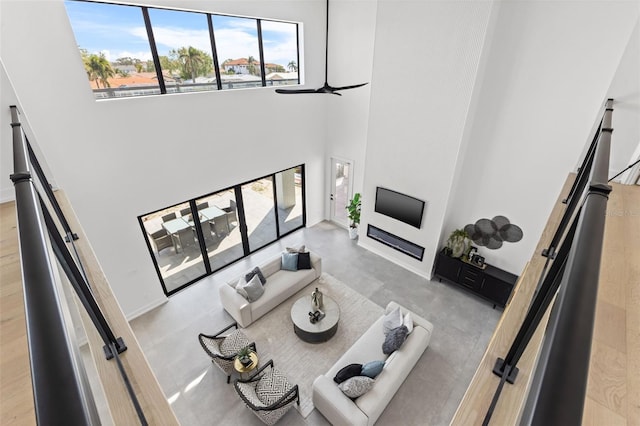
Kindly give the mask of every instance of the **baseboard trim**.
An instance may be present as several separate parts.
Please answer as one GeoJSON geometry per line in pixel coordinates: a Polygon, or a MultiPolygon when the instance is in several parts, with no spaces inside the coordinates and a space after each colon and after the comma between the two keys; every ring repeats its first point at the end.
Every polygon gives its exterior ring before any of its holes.
{"type": "Polygon", "coordinates": [[[163,297],[156,300],[144,306],[137,309],[131,313],[127,314],[126,317],[127,321],[131,321],[162,305],[168,301],[168,297],[163,297]]]}
{"type": "Polygon", "coordinates": [[[1,190],[0,191],[0,203],[4,203],[8,202],[15,201],[15,192],[13,187],[9,188],[5,188],[1,190]]]}

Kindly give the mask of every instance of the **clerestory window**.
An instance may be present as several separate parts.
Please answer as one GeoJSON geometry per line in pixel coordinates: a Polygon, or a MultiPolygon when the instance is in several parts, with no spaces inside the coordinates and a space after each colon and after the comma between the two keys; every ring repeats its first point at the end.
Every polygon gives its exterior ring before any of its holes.
{"type": "Polygon", "coordinates": [[[91,89],[97,99],[115,98],[163,94],[300,84],[298,72],[299,57],[298,24],[264,19],[223,15],[200,12],[75,0],[66,0],[65,5],[91,89]]]}

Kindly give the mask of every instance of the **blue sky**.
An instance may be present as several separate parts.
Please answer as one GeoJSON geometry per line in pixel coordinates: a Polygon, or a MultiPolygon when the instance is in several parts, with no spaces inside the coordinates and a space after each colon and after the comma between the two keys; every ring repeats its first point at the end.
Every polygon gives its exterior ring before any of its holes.
{"type": "MultiPolygon", "coordinates": [[[[111,61],[121,57],[131,57],[147,60],[152,59],[141,9],[137,7],[70,1],[66,1],[65,4],[78,46],[92,53],[102,52],[111,61]]],[[[169,50],[187,46],[193,46],[211,54],[211,50],[206,15],[201,13],[173,11],[160,9],[148,9],[159,55],[167,55],[169,50]]],[[[254,19],[214,15],[213,19],[219,60],[232,59],[251,56],[259,60],[256,23],[254,19]]],[[[296,25],[270,21],[262,21],[262,27],[265,62],[279,64],[285,67],[292,60],[296,61],[296,25]]]]}

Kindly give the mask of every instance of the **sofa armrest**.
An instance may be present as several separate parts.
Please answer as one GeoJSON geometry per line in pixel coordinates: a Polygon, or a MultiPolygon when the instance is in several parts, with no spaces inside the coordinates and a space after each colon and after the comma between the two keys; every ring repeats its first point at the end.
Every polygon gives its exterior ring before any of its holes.
{"type": "Polygon", "coordinates": [[[224,284],[220,287],[219,292],[221,302],[224,308],[236,321],[241,327],[246,327],[252,323],[251,307],[249,302],[236,292],[236,290],[227,284],[224,284]]]}
{"type": "Polygon", "coordinates": [[[397,307],[400,307],[403,316],[410,312],[413,320],[414,326],[420,326],[425,329],[431,334],[433,330],[433,324],[429,322],[429,321],[418,315],[414,312],[391,300],[385,309],[385,314],[389,313],[397,307]]]}
{"type": "Polygon", "coordinates": [[[316,278],[321,276],[322,272],[322,261],[321,257],[317,255],[312,252],[310,252],[310,256],[311,264],[312,268],[315,270],[315,274],[316,278]]]}
{"type": "Polygon", "coordinates": [[[361,425],[366,426],[368,423],[368,418],[357,406],[351,399],[344,395],[333,380],[322,374],[313,381],[313,389],[312,398],[315,408],[319,410],[333,425],[361,425]]]}

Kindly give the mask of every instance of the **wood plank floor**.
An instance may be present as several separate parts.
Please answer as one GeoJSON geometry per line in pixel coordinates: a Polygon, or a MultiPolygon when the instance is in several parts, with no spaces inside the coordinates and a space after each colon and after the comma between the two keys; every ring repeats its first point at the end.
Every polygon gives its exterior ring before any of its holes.
{"type": "Polygon", "coordinates": [[[35,419],[27,343],[22,283],[15,211],[15,203],[2,203],[0,207],[0,425],[36,425],[35,419]]]}
{"type": "MultiPolygon", "coordinates": [[[[613,184],[613,191],[608,202],[606,223],[589,376],[583,421],[583,425],[640,425],[640,341],[640,186],[613,184]]],[[[510,305],[506,309],[473,380],[466,393],[451,424],[456,425],[477,425],[482,423],[500,379],[491,372],[496,357],[504,357],[522,321],[545,260],[539,254],[542,248],[547,246],[565,206],[559,202],[567,192],[573,177],[570,176],[552,213],[531,261],[521,276],[510,305]]],[[[537,358],[543,331],[546,321],[545,317],[518,365],[520,372],[514,385],[506,384],[491,420],[490,425],[510,425],[518,423],[520,412],[529,384],[531,369],[537,358]]]]}

